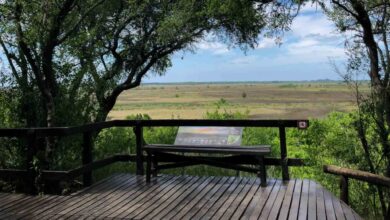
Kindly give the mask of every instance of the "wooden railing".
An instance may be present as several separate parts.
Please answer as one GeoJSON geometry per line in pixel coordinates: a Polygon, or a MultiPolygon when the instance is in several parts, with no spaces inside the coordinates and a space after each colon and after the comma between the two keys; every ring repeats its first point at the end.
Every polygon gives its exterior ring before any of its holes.
{"type": "Polygon", "coordinates": [[[327,173],[337,175],[341,176],[340,177],[340,199],[346,203],[347,204],[349,204],[349,195],[348,197],[349,191],[349,178],[355,179],[361,181],[376,185],[388,187],[390,187],[390,178],[378,175],[363,171],[346,168],[330,165],[325,165],[323,168],[324,172],[327,173]]]}
{"type": "MultiPolygon", "coordinates": [[[[27,150],[26,165],[25,169],[0,169],[0,178],[22,178],[26,181],[29,188],[28,192],[35,193],[35,180],[37,173],[33,166],[33,159],[39,146],[38,142],[39,138],[52,137],[62,137],[80,134],[83,134],[82,155],[82,166],[72,170],[66,171],[61,171],[41,170],[41,178],[49,180],[70,180],[82,175],[83,177],[83,185],[88,186],[92,184],[92,171],[116,162],[123,161],[132,161],[136,162],[136,175],[144,175],[144,158],[142,148],[144,144],[143,131],[143,127],[165,127],[188,126],[212,126],[235,127],[274,127],[279,129],[280,147],[280,158],[268,158],[264,161],[266,165],[272,165],[281,166],[283,180],[289,180],[288,166],[304,166],[303,160],[298,158],[288,158],[287,154],[286,137],[286,133],[285,129],[288,127],[299,128],[306,128],[309,122],[306,120],[115,120],[111,121],[88,124],[80,126],[68,127],[36,128],[0,128],[0,137],[13,137],[22,138],[27,141],[27,150]],[[92,148],[93,150],[93,134],[103,129],[113,127],[133,127],[136,139],[136,155],[116,155],[97,161],[93,161],[92,148]]],[[[238,162],[244,164],[256,164],[258,161],[242,161],[240,157],[235,158],[231,158],[232,162],[238,162]]],[[[177,158],[165,158],[165,162],[171,162],[177,158]]]]}

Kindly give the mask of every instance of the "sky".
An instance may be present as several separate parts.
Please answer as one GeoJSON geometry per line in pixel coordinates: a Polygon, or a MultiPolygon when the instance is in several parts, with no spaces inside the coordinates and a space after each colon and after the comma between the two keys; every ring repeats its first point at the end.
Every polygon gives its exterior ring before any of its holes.
{"type": "Polygon", "coordinates": [[[334,80],[341,80],[341,77],[335,72],[334,67],[331,63],[334,62],[341,66],[345,63],[347,57],[344,48],[344,38],[337,34],[334,24],[314,5],[306,5],[301,10],[300,14],[294,19],[290,31],[284,34],[281,45],[276,44],[274,39],[266,38],[261,38],[256,48],[245,52],[239,49],[231,48],[220,42],[211,39],[198,42],[195,46],[195,52],[179,52],[174,55],[172,61],[172,66],[163,76],[151,75],[143,81],[149,83],[190,82],[246,81],[290,81],[313,80],[329,79],[334,80]]]}

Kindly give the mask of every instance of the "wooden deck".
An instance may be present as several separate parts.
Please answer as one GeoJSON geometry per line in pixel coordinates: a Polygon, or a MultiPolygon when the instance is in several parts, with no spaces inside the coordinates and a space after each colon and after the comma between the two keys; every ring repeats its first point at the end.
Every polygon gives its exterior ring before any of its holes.
{"type": "Polygon", "coordinates": [[[260,187],[260,182],[258,178],[235,177],[209,177],[175,176],[164,175],[157,178],[152,178],[152,182],[147,184],[143,177],[127,174],[118,174],[95,184],[81,191],[69,196],[29,196],[18,194],[0,194],[0,219],[135,219],[282,219],[361,219],[354,211],[318,184],[310,180],[291,180],[284,183],[279,180],[268,180],[268,187],[260,187]]]}

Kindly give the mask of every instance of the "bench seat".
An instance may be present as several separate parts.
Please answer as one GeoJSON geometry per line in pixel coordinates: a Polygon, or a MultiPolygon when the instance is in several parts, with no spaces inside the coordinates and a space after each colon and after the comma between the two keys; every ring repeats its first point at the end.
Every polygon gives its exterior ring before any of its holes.
{"type": "Polygon", "coordinates": [[[246,155],[268,155],[271,151],[270,146],[266,145],[248,146],[227,146],[211,145],[207,146],[203,145],[202,146],[190,145],[174,145],[152,144],[150,145],[145,145],[144,148],[145,151],[149,151],[172,152],[183,152],[206,153],[218,153],[223,154],[246,155]]]}
{"type": "MultiPolygon", "coordinates": [[[[158,162],[154,154],[163,153],[201,153],[212,154],[235,155],[242,155],[250,157],[255,157],[259,162],[258,176],[261,178],[261,185],[266,187],[266,171],[263,157],[271,153],[271,149],[269,145],[245,146],[232,146],[210,145],[176,145],[154,144],[143,145],[143,149],[147,154],[147,167],[146,174],[147,182],[149,182],[152,171],[152,162],[153,164],[153,173],[156,174],[158,170],[158,162]]],[[[238,169],[242,166],[234,166],[227,164],[225,168],[231,168],[233,167],[238,169]]],[[[213,162],[207,163],[207,160],[205,164],[213,165],[213,162]]],[[[181,156],[185,157],[184,155],[181,156]]]]}

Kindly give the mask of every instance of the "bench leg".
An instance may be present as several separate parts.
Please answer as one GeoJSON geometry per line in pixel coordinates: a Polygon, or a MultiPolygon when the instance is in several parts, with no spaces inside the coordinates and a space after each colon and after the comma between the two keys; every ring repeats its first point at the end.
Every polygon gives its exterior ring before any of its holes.
{"type": "Polygon", "coordinates": [[[156,156],[156,155],[152,157],[153,171],[152,170],[153,177],[157,177],[158,171],[158,162],[156,156]]]}
{"type": "Polygon", "coordinates": [[[150,152],[147,152],[147,162],[146,177],[146,182],[149,183],[150,183],[151,175],[151,170],[152,156],[150,152]]]}
{"type": "Polygon", "coordinates": [[[261,181],[261,185],[262,187],[266,187],[267,185],[266,174],[266,170],[264,160],[264,156],[260,156],[259,158],[258,156],[259,164],[259,171],[258,176],[259,176],[261,181]]]}

